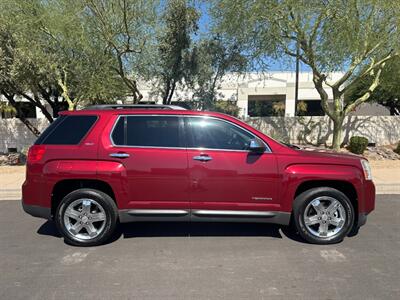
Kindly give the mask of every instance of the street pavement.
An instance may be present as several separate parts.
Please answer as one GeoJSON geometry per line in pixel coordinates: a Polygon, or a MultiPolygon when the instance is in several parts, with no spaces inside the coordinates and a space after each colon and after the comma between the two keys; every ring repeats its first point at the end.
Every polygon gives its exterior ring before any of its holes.
{"type": "Polygon", "coordinates": [[[284,228],[266,224],[198,223],[138,223],[123,225],[111,243],[100,247],[82,248],[66,245],[58,235],[53,223],[31,217],[23,213],[19,201],[0,201],[0,299],[400,299],[400,195],[381,195],[377,197],[376,210],[370,215],[367,223],[356,236],[347,238],[341,244],[322,246],[306,244],[284,228]]]}

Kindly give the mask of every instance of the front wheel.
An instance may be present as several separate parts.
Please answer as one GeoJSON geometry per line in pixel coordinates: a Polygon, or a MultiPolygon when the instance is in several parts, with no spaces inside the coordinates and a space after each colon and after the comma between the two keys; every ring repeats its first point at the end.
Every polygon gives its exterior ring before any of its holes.
{"type": "Polygon", "coordinates": [[[55,219],[57,227],[64,238],[70,244],[80,246],[93,246],[102,244],[108,240],[115,230],[117,219],[117,208],[112,198],[106,194],[100,191],[92,189],[80,189],[70,193],[63,198],[57,209],[55,219]]]}
{"type": "Polygon", "coordinates": [[[353,226],[354,220],[354,209],[351,202],[346,195],[336,189],[325,187],[309,189],[295,198],[293,206],[294,221],[296,228],[301,236],[310,243],[321,244],[330,244],[342,241],[349,232],[353,226]]]}

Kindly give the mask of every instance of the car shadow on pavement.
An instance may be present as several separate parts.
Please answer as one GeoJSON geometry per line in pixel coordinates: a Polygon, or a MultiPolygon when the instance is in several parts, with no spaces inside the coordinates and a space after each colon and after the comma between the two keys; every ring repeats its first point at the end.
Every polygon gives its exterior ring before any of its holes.
{"type": "MultiPolygon", "coordinates": [[[[137,222],[135,223],[119,224],[115,233],[108,243],[111,243],[121,238],[127,239],[132,238],[161,237],[247,237],[270,237],[282,239],[282,234],[288,238],[299,242],[303,242],[300,237],[287,226],[281,226],[273,224],[253,223],[221,223],[201,222],[197,223],[183,222],[137,222]]],[[[40,235],[44,235],[53,236],[59,238],[61,237],[53,221],[47,221],[36,231],[40,235]]]]}
{"type": "Polygon", "coordinates": [[[52,236],[56,237],[61,238],[61,236],[56,227],[55,223],[51,221],[46,221],[46,222],[41,225],[41,226],[37,231],[38,234],[41,235],[45,235],[52,236]]]}
{"type": "Polygon", "coordinates": [[[197,237],[214,236],[265,236],[278,238],[282,238],[282,237],[279,231],[279,226],[273,225],[249,223],[223,223],[201,222],[197,223],[183,222],[137,222],[139,223],[123,224],[119,227],[124,238],[145,237],[186,237],[193,236],[197,237]]]}

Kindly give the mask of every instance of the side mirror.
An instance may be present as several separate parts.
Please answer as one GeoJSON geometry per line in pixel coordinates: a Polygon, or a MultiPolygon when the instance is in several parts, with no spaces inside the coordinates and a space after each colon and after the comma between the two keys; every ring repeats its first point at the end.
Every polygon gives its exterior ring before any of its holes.
{"type": "Polygon", "coordinates": [[[260,140],[258,139],[251,139],[248,148],[248,150],[254,153],[261,153],[265,152],[266,148],[265,144],[260,140]]]}

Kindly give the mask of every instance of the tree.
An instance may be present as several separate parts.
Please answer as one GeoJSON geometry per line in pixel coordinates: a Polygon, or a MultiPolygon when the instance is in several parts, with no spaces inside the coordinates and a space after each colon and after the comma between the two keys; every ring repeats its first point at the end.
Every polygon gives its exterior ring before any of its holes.
{"type": "MultiPolygon", "coordinates": [[[[30,102],[40,109],[50,123],[66,102],[70,110],[75,108],[79,101],[84,101],[88,103],[109,102],[126,96],[126,89],[119,78],[111,70],[113,66],[113,57],[107,53],[99,46],[99,42],[91,36],[87,28],[84,12],[84,8],[79,1],[72,0],[34,1],[15,2],[10,0],[5,0],[0,3],[0,15],[2,22],[0,26],[0,92],[7,99],[9,103],[17,109],[16,98],[22,98],[30,102]],[[45,103],[52,107],[52,114],[45,103]]],[[[36,135],[41,134],[28,120],[24,119],[22,113],[18,113],[19,119],[36,135]]]]}
{"type": "MultiPolygon", "coordinates": [[[[400,59],[398,57],[387,63],[387,65],[383,71],[381,77],[381,82],[379,86],[375,89],[368,100],[368,102],[374,102],[389,108],[391,115],[400,115],[400,84],[399,86],[400,78],[400,59]]],[[[363,95],[371,84],[373,78],[368,77],[364,79],[366,80],[359,81],[350,89],[349,89],[345,95],[345,102],[351,102],[363,95]]]]}
{"type": "Polygon", "coordinates": [[[342,142],[342,130],[344,118],[359,105],[367,101],[373,92],[379,85],[383,69],[387,63],[398,55],[400,5],[395,1],[385,0],[351,0],[347,1],[335,0],[330,1],[312,0],[308,1],[286,0],[256,0],[252,1],[240,0],[219,0],[214,2],[213,15],[216,23],[215,30],[241,45],[246,46],[245,53],[252,53],[254,59],[262,60],[268,57],[279,58],[284,54],[290,57],[297,57],[312,70],[314,85],[320,96],[323,109],[333,123],[333,141],[332,146],[335,150],[339,149],[342,142]],[[348,102],[344,102],[344,95],[349,88],[368,77],[373,78],[367,90],[359,97],[348,102]],[[335,71],[342,71],[343,75],[333,83],[329,78],[329,74],[335,71]],[[332,91],[333,103],[329,103],[328,89],[332,91]]]}
{"type": "MultiPolygon", "coordinates": [[[[247,66],[247,61],[236,45],[231,45],[219,36],[215,36],[208,39],[204,39],[197,42],[194,46],[191,52],[186,59],[188,62],[186,63],[187,67],[185,73],[185,82],[193,92],[193,99],[198,109],[214,109],[220,111],[225,106],[217,103],[222,97],[217,93],[224,75],[228,72],[237,73],[238,76],[247,66]]],[[[227,112],[232,111],[233,114],[238,114],[232,106],[232,100],[227,107],[227,112]]]]}
{"type": "MultiPolygon", "coordinates": [[[[80,101],[95,102],[107,100],[112,102],[115,98],[123,96],[125,91],[116,77],[111,75],[112,57],[101,49],[98,41],[92,38],[88,28],[84,12],[85,8],[80,1],[72,0],[54,0],[48,2],[36,1],[35,5],[22,13],[23,17],[21,24],[25,25],[22,32],[27,33],[30,37],[34,37],[34,42],[30,43],[27,37],[21,41],[21,45],[29,49],[31,56],[35,58],[38,69],[48,77],[47,86],[56,85],[55,92],[57,98],[61,96],[66,102],[69,110],[74,110],[80,101]],[[27,40],[29,44],[24,46],[27,40]]],[[[38,79],[39,70],[34,70],[31,78],[38,79]]],[[[42,89],[41,94],[46,98],[46,89],[42,89]]]]}
{"type": "Polygon", "coordinates": [[[8,103],[1,102],[1,111],[6,113],[10,112],[14,115],[19,115],[21,122],[25,124],[28,129],[35,135],[38,136],[41,132],[27,119],[26,119],[16,104],[16,100],[15,99],[16,95],[19,91],[15,84],[15,80],[13,70],[13,65],[15,61],[15,41],[13,38],[11,30],[4,24],[0,24],[0,95],[2,95],[7,99],[8,103]]]}
{"type": "Polygon", "coordinates": [[[159,64],[159,88],[163,100],[163,104],[170,104],[177,84],[182,82],[186,66],[184,58],[189,50],[191,43],[191,35],[197,31],[198,27],[197,23],[199,18],[199,15],[195,8],[188,6],[186,0],[169,0],[166,9],[162,15],[165,24],[158,40],[159,64]]]}
{"type": "Polygon", "coordinates": [[[114,63],[113,70],[122,80],[129,91],[134,103],[138,103],[143,97],[139,89],[138,84],[138,79],[149,79],[153,75],[152,64],[155,60],[155,50],[156,12],[158,5],[158,1],[152,0],[117,0],[113,1],[101,0],[85,0],[85,10],[88,21],[87,25],[89,29],[93,39],[99,42],[101,49],[113,57],[114,63]]]}
{"type": "MultiPolygon", "coordinates": [[[[11,105],[15,106],[15,98],[17,97],[26,99],[40,109],[46,118],[51,122],[53,118],[40,100],[40,96],[34,93],[37,89],[32,89],[32,92],[27,92],[29,84],[36,80],[41,79],[43,74],[38,74],[32,77],[32,71],[35,70],[39,73],[37,61],[32,54],[31,48],[22,46],[21,42],[28,34],[22,33],[19,26],[20,15],[15,14],[18,5],[14,5],[9,1],[2,1],[0,7],[0,14],[2,22],[0,26],[0,33],[1,41],[0,46],[1,50],[0,63],[0,78],[1,94],[8,100],[11,105]]],[[[32,130],[28,122],[22,118],[21,120],[32,130]]],[[[38,132],[35,128],[33,132],[38,132]]],[[[34,45],[31,42],[30,46],[34,45]]],[[[19,114],[21,119],[22,114],[19,114]]]]}

